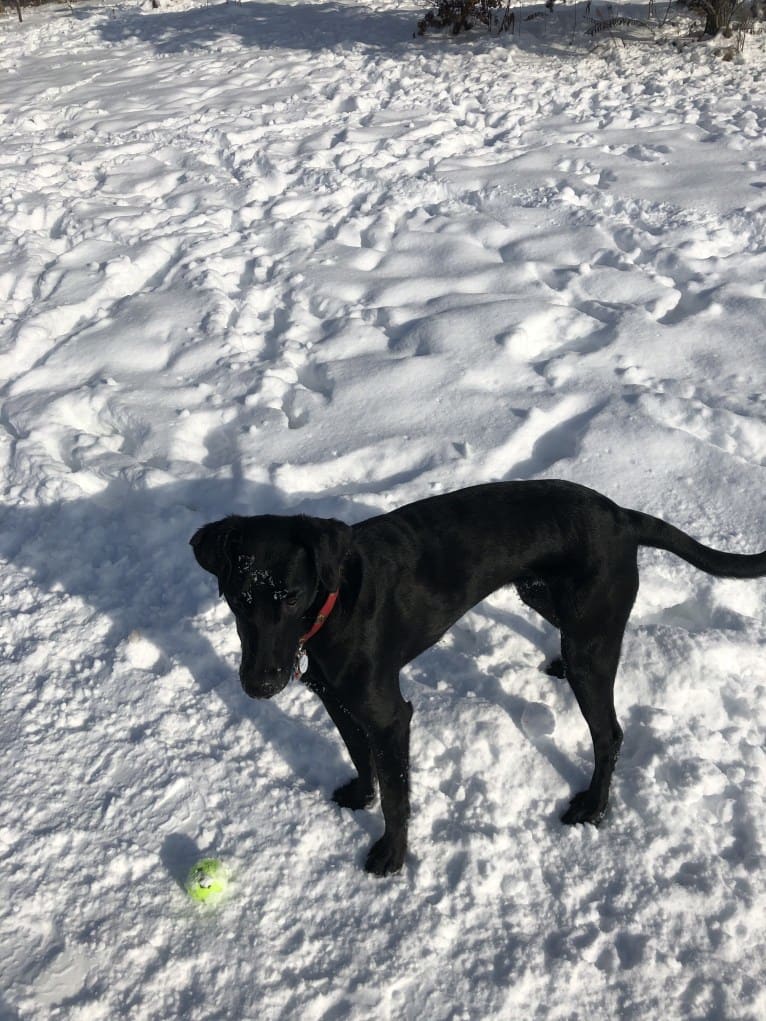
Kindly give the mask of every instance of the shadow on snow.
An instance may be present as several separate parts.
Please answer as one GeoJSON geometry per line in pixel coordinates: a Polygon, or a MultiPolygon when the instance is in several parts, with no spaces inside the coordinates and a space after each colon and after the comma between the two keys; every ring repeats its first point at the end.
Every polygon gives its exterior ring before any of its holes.
{"type": "MultiPolygon", "coordinates": [[[[233,513],[312,513],[321,516],[337,515],[351,521],[370,515],[370,507],[336,496],[291,503],[272,486],[249,483],[237,478],[199,480],[141,489],[123,480],[112,481],[102,493],[81,499],[33,507],[0,506],[0,556],[30,576],[41,589],[79,597],[110,624],[104,637],[94,636],[90,658],[100,658],[112,670],[121,644],[136,632],[158,647],[167,664],[186,667],[204,696],[219,697],[234,718],[248,717],[297,775],[314,785],[318,777],[310,762],[339,762],[340,744],[330,730],[308,732],[304,724],[287,717],[278,704],[253,702],[241,691],[234,662],[224,662],[193,620],[218,598],[214,580],[199,569],[187,541],[202,523],[233,513]],[[305,741],[313,744],[314,754],[306,756],[305,741]],[[300,729],[300,741],[295,740],[295,728],[300,729]]],[[[469,678],[449,667],[450,650],[440,649],[430,652],[424,664],[442,676],[452,674],[460,692],[475,687],[509,714],[518,728],[526,701],[504,693],[498,678],[484,678],[474,666],[469,678]]],[[[561,774],[573,779],[573,767],[544,745],[539,749],[561,774]]],[[[543,634],[526,625],[526,636],[543,649],[543,634]]],[[[524,619],[511,614],[506,622],[524,633],[524,619]]]]}
{"type": "Polygon", "coordinates": [[[149,14],[125,13],[104,23],[100,31],[107,42],[118,43],[132,38],[151,44],[158,53],[173,53],[204,49],[214,54],[216,39],[238,38],[243,45],[265,50],[273,48],[315,51],[360,45],[376,49],[395,49],[412,40],[417,18],[415,11],[376,11],[363,6],[357,7],[340,3],[303,3],[287,4],[253,1],[241,5],[219,4],[181,11],[162,10],[149,14]]]}

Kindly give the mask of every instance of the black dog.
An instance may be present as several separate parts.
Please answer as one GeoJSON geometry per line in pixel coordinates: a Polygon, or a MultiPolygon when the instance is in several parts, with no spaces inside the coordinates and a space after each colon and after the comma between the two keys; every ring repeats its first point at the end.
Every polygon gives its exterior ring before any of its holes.
{"type": "Polygon", "coordinates": [[[590,730],[596,765],[589,788],[573,797],[563,822],[599,824],[606,810],[611,778],[623,736],[614,710],[613,689],[623,634],[638,589],[637,550],[640,545],[666,549],[712,575],[740,578],[766,576],[766,551],[755,555],[726,554],[704,546],[658,518],[622,508],[597,492],[564,481],[531,481],[483,485],[423,500],[350,527],[336,520],[297,516],[230,517],[203,527],[190,540],[199,564],[218,578],[220,588],[234,614],[242,648],[240,680],[248,696],[267,699],[282,690],[291,678],[306,672],[305,683],[318,694],[345,742],[358,776],[334,792],[336,803],[356,810],[371,804],[377,777],[386,830],[367,855],[366,870],[381,876],[401,869],[407,846],[410,705],[399,692],[399,670],[436,642],[461,615],[498,588],[514,582],[523,601],[560,630],[562,657],[548,669],[568,679],[590,730]],[[310,661],[302,648],[310,640],[310,661]]]}

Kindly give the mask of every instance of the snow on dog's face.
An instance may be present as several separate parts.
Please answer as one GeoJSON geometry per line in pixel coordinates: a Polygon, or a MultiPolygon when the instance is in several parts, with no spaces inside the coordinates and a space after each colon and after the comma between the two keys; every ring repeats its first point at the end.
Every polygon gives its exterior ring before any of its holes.
{"type": "Polygon", "coordinates": [[[269,698],[281,691],[292,676],[295,655],[301,638],[311,627],[318,606],[328,593],[337,590],[340,580],[340,566],[348,548],[351,529],[341,522],[301,516],[285,517],[266,515],[253,517],[231,517],[204,526],[192,537],[191,542],[198,564],[218,578],[219,589],[234,614],[242,651],[239,674],[244,691],[252,698],[269,698]]]}

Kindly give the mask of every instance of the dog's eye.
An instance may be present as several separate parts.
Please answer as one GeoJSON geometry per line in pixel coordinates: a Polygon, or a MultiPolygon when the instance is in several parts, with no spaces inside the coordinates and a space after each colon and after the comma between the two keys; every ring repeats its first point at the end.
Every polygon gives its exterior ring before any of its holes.
{"type": "Polygon", "coordinates": [[[285,605],[292,608],[296,606],[298,601],[298,593],[290,592],[285,596],[284,601],[285,605]]]}

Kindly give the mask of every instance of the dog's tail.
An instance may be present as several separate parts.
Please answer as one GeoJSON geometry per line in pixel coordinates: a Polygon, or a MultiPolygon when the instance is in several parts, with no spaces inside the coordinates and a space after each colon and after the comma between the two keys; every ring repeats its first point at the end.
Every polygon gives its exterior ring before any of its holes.
{"type": "Polygon", "coordinates": [[[681,530],[658,518],[636,511],[629,511],[637,541],[641,545],[667,550],[685,560],[695,567],[715,576],[744,579],[766,576],[766,551],[750,555],[728,553],[711,548],[699,543],[681,530]]]}

